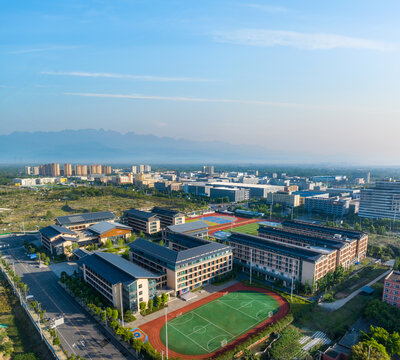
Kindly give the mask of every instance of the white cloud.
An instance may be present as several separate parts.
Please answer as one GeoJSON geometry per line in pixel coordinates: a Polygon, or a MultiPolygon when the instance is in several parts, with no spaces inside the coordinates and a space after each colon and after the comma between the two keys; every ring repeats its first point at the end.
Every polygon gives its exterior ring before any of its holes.
{"type": "Polygon", "coordinates": [[[54,71],[43,71],[39,73],[44,75],[59,76],[85,77],[96,78],[103,78],[124,79],[139,80],[153,82],[211,82],[215,80],[202,78],[182,77],[165,77],[161,76],[141,75],[122,74],[116,73],[98,73],[75,71],[67,71],[69,72],[62,71],[58,72],[54,71]]]}
{"type": "Polygon", "coordinates": [[[10,54],[21,54],[34,53],[47,51],[62,50],[70,50],[74,49],[81,48],[81,46],[50,46],[48,47],[28,48],[11,51],[7,52],[10,54]]]}
{"type": "Polygon", "coordinates": [[[262,47],[279,46],[285,46],[294,47],[300,49],[313,50],[320,49],[322,50],[340,48],[359,49],[383,51],[394,50],[397,48],[397,44],[388,43],[384,42],[366,39],[332,34],[318,33],[303,33],[291,31],[283,31],[256,29],[239,29],[239,30],[224,32],[218,32],[214,34],[214,40],[220,42],[262,47]]]}
{"type": "Polygon", "coordinates": [[[133,94],[119,94],[97,93],[64,92],[64,95],[86,97],[104,98],[123,99],[142,100],[157,101],[180,102],[205,103],[243,104],[246,105],[257,105],[281,108],[295,108],[300,109],[323,110],[369,113],[375,111],[382,111],[382,109],[376,109],[364,107],[353,107],[336,105],[322,104],[306,104],[296,103],[276,102],[257,100],[229,99],[203,98],[197,97],[175,96],[161,96],[155,95],[133,94]]]}

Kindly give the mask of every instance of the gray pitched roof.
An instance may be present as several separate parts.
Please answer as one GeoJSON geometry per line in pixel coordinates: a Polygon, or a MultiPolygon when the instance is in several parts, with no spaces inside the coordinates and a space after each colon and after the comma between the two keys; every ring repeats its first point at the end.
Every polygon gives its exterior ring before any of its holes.
{"type": "Polygon", "coordinates": [[[108,211],[105,211],[101,212],[86,213],[71,215],[58,217],[56,218],[56,222],[61,225],[67,226],[71,225],[82,224],[90,222],[97,222],[116,219],[115,218],[115,216],[112,212],[108,211]]]}
{"type": "MultiPolygon", "coordinates": [[[[140,238],[129,245],[132,252],[141,251],[172,265],[179,265],[187,262],[196,260],[223,251],[231,250],[231,247],[215,242],[204,240],[201,245],[184,250],[178,252],[143,239],[140,238]]],[[[183,236],[187,236],[189,235],[176,234],[183,236]]],[[[197,240],[199,238],[192,237],[197,240]]]]}
{"type": "Polygon", "coordinates": [[[97,251],[92,254],[84,257],[77,261],[80,264],[84,264],[90,268],[112,284],[117,284],[121,282],[125,283],[125,282],[129,283],[141,278],[157,278],[157,275],[125,259],[118,255],[111,253],[99,252],[97,251]]]}
{"type": "Polygon", "coordinates": [[[182,216],[183,216],[183,213],[173,209],[160,207],[153,207],[152,212],[152,213],[157,214],[169,216],[173,217],[182,216]]]}
{"type": "Polygon", "coordinates": [[[159,219],[157,216],[151,213],[146,211],[142,211],[137,209],[131,209],[126,211],[125,210],[124,214],[129,216],[130,215],[137,218],[142,219],[147,221],[148,220],[154,217],[154,218],[159,219]]]}
{"type": "MultiPolygon", "coordinates": [[[[253,247],[259,248],[265,250],[270,250],[277,253],[294,257],[299,258],[313,262],[317,261],[323,255],[322,250],[311,249],[300,246],[284,243],[268,239],[261,237],[242,233],[232,232],[232,233],[227,240],[249,245],[253,247]]],[[[328,252],[326,249],[324,252],[328,252]]]]}
{"type": "Polygon", "coordinates": [[[202,229],[208,229],[208,224],[203,221],[199,220],[200,221],[195,221],[183,224],[175,225],[171,225],[167,227],[170,230],[174,232],[182,233],[194,231],[202,229]]]}
{"type": "Polygon", "coordinates": [[[108,222],[104,221],[90,226],[86,229],[98,235],[100,235],[116,228],[122,229],[131,230],[131,227],[119,223],[113,222],[108,222]]]}
{"type": "Polygon", "coordinates": [[[61,226],[55,225],[50,225],[46,227],[39,230],[40,233],[49,239],[50,239],[61,234],[64,234],[75,235],[77,234],[73,231],[67,228],[61,226]]]}

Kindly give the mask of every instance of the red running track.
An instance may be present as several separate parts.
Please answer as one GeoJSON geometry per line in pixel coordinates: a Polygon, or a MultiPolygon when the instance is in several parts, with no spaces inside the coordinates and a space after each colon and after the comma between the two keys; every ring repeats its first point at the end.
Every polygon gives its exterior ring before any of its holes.
{"type": "MultiPolygon", "coordinates": [[[[239,344],[257,333],[264,328],[273,324],[287,315],[290,308],[288,302],[278,294],[266,289],[255,287],[246,286],[242,283],[238,283],[221,291],[213,294],[207,297],[168,314],[168,321],[174,318],[179,314],[188,312],[220,297],[226,292],[231,292],[243,290],[258,291],[269,295],[276,299],[280,306],[277,313],[256,326],[252,329],[238,337],[228,344],[223,348],[209,354],[197,355],[185,355],[177,353],[169,349],[169,356],[178,357],[184,359],[204,359],[216,357],[227,351],[231,350],[239,344]]],[[[162,351],[166,352],[166,349],[160,338],[160,332],[165,323],[165,315],[142,325],[140,329],[146,333],[151,344],[158,352],[162,351]]]]}

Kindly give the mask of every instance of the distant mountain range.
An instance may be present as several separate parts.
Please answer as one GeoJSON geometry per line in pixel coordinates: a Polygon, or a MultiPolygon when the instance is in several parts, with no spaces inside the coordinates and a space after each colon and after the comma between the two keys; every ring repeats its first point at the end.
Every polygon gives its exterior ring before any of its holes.
{"type": "Polygon", "coordinates": [[[81,130],[64,130],[56,132],[16,132],[6,135],[0,135],[0,163],[14,163],[67,162],[99,162],[122,163],[127,162],[132,163],[136,162],[167,163],[203,163],[207,162],[218,163],[248,162],[269,163],[288,159],[287,155],[258,146],[239,145],[222,142],[207,142],[195,141],[150,135],[139,135],[132,132],[124,134],[114,131],[85,129],[81,130]]]}

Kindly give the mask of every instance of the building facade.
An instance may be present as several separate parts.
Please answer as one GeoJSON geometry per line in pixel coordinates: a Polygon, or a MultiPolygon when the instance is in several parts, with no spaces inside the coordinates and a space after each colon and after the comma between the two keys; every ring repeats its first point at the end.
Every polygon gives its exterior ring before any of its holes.
{"type": "Polygon", "coordinates": [[[379,218],[385,218],[395,220],[400,218],[400,181],[396,181],[391,179],[385,180],[377,181],[374,188],[361,189],[359,211],[359,216],[361,217],[378,219],[379,218]]]}
{"type": "Polygon", "coordinates": [[[232,249],[228,246],[196,237],[183,234],[172,233],[168,233],[168,237],[164,240],[168,245],[164,247],[143,239],[138,239],[130,245],[130,260],[140,266],[153,272],[162,274],[158,287],[164,287],[166,286],[174,291],[175,295],[181,295],[211,282],[215,276],[224,274],[232,270],[232,249]]]}
{"type": "Polygon", "coordinates": [[[391,271],[391,273],[385,278],[384,283],[384,287],[382,301],[383,301],[389,304],[398,308],[400,308],[400,271],[391,271]]]}
{"type": "Polygon", "coordinates": [[[129,310],[135,312],[139,312],[139,304],[142,302],[147,302],[155,296],[157,291],[156,286],[158,276],[155,274],[124,259],[118,255],[110,253],[99,252],[95,252],[81,258],[78,263],[83,272],[83,279],[90,285],[100,293],[118,309],[122,312],[129,310]]]}
{"type": "Polygon", "coordinates": [[[185,215],[179,211],[168,208],[158,207],[153,207],[151,211],[151,213],[152,213],[157,216],[160,220],[161,229],[162,228],[166,228],[167,226],[184,224],[185,222],[185,215]]]}
{"type": "Polygon", "coordinates": [[[152,213],[135,209],[131,209],[124,212],[123,219],[123,224],[127,225],[137,232],[142,232],[151,235],[156,233],[161,230],[161,225],[160,218],[152,213]]]}

